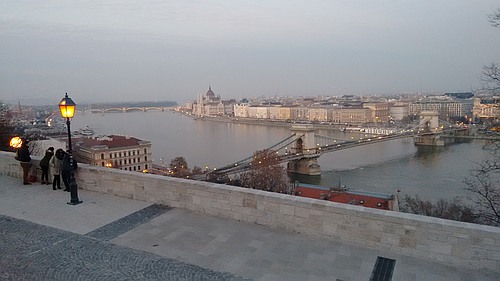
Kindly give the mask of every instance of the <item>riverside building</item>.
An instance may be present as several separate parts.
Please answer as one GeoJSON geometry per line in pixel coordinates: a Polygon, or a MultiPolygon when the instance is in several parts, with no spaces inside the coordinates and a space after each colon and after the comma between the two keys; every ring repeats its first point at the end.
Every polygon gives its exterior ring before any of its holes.
{"type": "Polygon", "coordinates": [[[152,168],[151,145],[151,141],[141,140],[133,137],[116,135],[85,138],[74,139],[75,145],[73,150],[75,159],[79,162],[97,166],[112,168],[131,171],[146,171],[152,168]]]}
{"type": "Polygon", "coordinates": [[[234,106],[237,102],[233,99],[229,100],[223,100],[213,92],[210,85],[208,91],[204,94],[199,94],[197,100],[193,102],[190,106],[192,106],[192,113],[197,116],[234,116],[234,106]]]}

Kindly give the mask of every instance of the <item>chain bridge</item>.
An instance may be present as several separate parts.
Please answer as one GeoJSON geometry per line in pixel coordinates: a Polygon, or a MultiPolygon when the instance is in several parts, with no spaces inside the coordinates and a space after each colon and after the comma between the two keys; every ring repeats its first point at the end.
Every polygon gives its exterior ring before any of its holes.
{"type": "MultiPolygon", "coordinates": [[[[291,135],[283,140],[267,148],[277,153],[281,163],[287,163],[287,170],[290,172],[308,175],[321,175],[321,170],[317,160],[322,154],[382,142],[406,138],[414,138],[416,145],[422,145],[439,146],[454,142],[454,138],[468,137],[468,128],[449,124],[445,127],[444,125],[440,125],[437,113],[429,112],[422,112],[419,125],[412,128],[393,132],[392,133],[376,134],[376,129],[368,134],[363,133],[363,137],[348,140],[344,139],[337,139],[327,136],[317,134],[314,125],[306,124],[295,125],[291,127],[291,135]]],[[[206,173],[205,176],[215,176],[241,173],[251,168],[253,156],[249,157],[228,165],[213,170],[206,173]]],[[[478,138],[486,139],[483,136],[478,138]]]]}

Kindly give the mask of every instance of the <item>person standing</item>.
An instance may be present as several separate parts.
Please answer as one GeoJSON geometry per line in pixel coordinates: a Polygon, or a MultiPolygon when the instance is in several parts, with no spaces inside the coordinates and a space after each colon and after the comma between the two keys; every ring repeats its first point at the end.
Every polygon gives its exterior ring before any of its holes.
{"type": "MultiPolygon", "coordinates": [[[[61,173],[62,179],[65,187],[64,191],[70,192],[70,175],[71,171],[70,162],[70,156],[68,152],[65,152],[63,157],[61,173]]],[[[75,172],[77,168],[77,163],[73,158],[73,172],[75,172]]]]}
{"type": "Polygon", "coordinates": [[[22,167],[23,173],[23,185],[28,185],[32,183],[28,181],[29,172],[32,165],[31,163],[31,159],[28,145],[29,141],[27,140],[23,140],[21,146],[17,152],[16,159],[16,160],[20,161],[20,166],[22,167]]]}
{"type": "Polygon", "coordinates": [[[41,159],[40,164],[39,164],[42,170],[41,184],[49,184],[49,162],[52,157],[53,157],[54,153],[54,147],[49,147],[46,151],[44,157],[41,159]]]}
{"type": "Polygon", "coordinates": [[[52,183],[53,187],[53,190],[56,190],[57,185],[57,189],[61,189],[61,180],[60,175],[62,166],[62,162],[64,157],[65,152],[61,149],[57,149],[59,150],[56,150],[55,155],[50,159],[49,163],[51,170],[52,175],[53,173],[53,179],[52,183]]]}

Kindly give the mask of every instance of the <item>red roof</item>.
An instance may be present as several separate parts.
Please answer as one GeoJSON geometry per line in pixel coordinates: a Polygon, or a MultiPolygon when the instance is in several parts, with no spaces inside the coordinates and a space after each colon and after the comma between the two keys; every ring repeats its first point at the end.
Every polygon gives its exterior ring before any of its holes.
{"type": "Polygon", "coordinates": [[[144,141],[133,137],[114,135],[109,136],[101,137],[84,138],[80,138],[75,140],[76,146],[83,148],[91,148],[95,146],[106,146],[109,148],[120,148],[137,146],[141,144],[147,143],[149,141],[144,141]]]}
{"type": "Polygon", "coordinates": [[[326,189],[318,187],[307,187],[299,185],[295,190],[295,195],[309,198],[326,200],[339,203],[345,203],[353,205],[358,205],[373,208],[388,210],[390,210],[390,201],[394,200],[394,197],[390,195],[356,191],[342,190],[334,190],[326,189]]]}

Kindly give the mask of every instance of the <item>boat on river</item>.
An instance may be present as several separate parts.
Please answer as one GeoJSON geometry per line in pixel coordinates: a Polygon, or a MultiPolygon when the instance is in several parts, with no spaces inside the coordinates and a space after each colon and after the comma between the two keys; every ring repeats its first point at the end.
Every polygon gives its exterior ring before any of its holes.
{"type": "Polygon", "coordinates": [[[87,136],[91,136],[94,135],[95,132],[90,128],[87,126],[84,128],[82,128],[77,132],[81,135],[87,136]]]}

